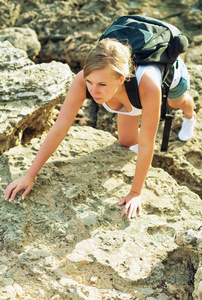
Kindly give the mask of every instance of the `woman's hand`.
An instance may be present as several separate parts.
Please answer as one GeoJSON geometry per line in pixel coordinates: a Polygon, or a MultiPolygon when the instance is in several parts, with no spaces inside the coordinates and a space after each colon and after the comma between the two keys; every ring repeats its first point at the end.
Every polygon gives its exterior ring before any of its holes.
{"type": "Polygon", "coordinates": [[[24,191],[24,193],[22,195],[22,200],[24,200],[24,199],[28,193],[29,193],[33,186],[34,182],[33,178],[28,174],[26,174],[26,175],[22,177],[17,179],[8,185],[4,192],[4,196],[5,200],[9,200],[9,202],[13,201],[16,195],[19,191],[23,189],[24,191]],[[9,198],[10,196],[10,200],[9,198]]]}
{"type": "Polygon", "coordinates": [[[122,199],[118,205],[120,206],[126,203],[126,204],[121,214],[121,218],[122,217],[127,213],[128,210],[128,218],[134,218],[137,212],[139,217],[141,214],[141,196],[136,193],[132,192],[130,192],[127,196],[122,199]]]}

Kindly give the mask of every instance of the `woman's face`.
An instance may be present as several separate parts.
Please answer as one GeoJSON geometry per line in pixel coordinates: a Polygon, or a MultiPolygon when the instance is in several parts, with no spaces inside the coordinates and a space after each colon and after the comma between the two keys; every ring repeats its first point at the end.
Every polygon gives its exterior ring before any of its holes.
{"type": "Polygon", "coordinates": [[[118,92],[121,85],[123,84],[124,80],[124,75],[119,78],[113,73],[111,69],[107,68],[103,68],[103,69],[94,70],[85,78],[87,87],[94,100],[99,104],[105,103],[106,102],[113,98],[114,95],[118,92]]]}

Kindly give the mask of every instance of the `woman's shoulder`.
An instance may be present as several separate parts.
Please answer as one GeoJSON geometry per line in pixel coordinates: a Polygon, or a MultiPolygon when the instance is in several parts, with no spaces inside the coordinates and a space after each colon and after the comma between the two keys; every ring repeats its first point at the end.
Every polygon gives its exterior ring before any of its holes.
{"type": "Polygon", "coordinates": [[[157,65],[141,65],[137,67],[136,75],[138,84],[139,84],[141,80],[144,75],[148,76],[149,75],[153,78],[159,83],[161,84],[162,82],[162,70],[161,66],[157,65]]]}
{"type": "Polygon", "coordinates": [[[75,75],[74,79],[81,80],[79,81],[85,82],[84,74],[83,69],[81,70],[75,75]]]}
{"type": "Polygon", "coordinates": [[[86,97],[86,83],[85,79],[83,75],[83,70],[80,70],[75,76],[72,81],[68,91],[68,96],[75,98],[79,97],[78,98],[80,99],[81,97],[82,99],[86,97]]]}
{"type": "Polygon", "coordinates": [[[86,88],[86,82],[84,76],[83,70],[79,71],[74,77],[73,82],[72,80],[72,85],[76,85],[81,87],[86,88]]]}
{"type": "Polygon", "coordinates": [[[142,76],[138,87],[139,91],[140,98],[142,106],[143,108],[146,104],[146,106],[150,107],[155,107],[159,102],[160,101],[162,77],[160,71],[157,71],[158,69],[152,67],[148,67],[142,76]],[[159,99],[158,100],[158,101],[155,100],[159,99]]]}

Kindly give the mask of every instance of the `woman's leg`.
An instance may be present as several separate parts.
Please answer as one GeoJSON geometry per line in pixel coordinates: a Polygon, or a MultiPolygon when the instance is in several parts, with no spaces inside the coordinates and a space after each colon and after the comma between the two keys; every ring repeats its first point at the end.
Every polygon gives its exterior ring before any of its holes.
{"type": "Polygon", "coordinates": [[[174,88],[170,89],[168,96],[168,102],[171,107],[177,109],[181,109],[184,113],[184,119],[182,123],[181,129],[178,135],[179,139],[183,141],[187,141],[193,137],[193,132],[196,120],[196,115],[194,111],[194,102],[191,96],[186,92],[190,87],[190,79],[186,65],[184,63],[180,57],[178,59],[178,71],[180,71],[181,78],[180,79],[178,83],[174,88]]]}
{"type": "Polygon", "coordinates": [[[184,119],[182,123],[181,129],[178,134],[179,139],[183,141],[187,141],[189,140],[193,137],[194,131],[193,133],[196,120],[196,115],[194,111],[194,102],[192,98],[188,93],[184,93],[183,96],[176,100],[169,100],[168,98],[168,102],[171,107],[177,109],[181,109],[184,113],[184,119]]]}
{"type": "Polygon", "coordinates": [[[168,99],[168,102],[171,107],[177,109],[181,109],[184,113],[184,117],[187,119],[191,119],[193,117],[194,109],[194,102],[192,98],[188,93],[184,93],[183,96],[176,100],[172,100],[168,99]]]}
{"type": "Polygon", "coordinates": [[[128,147],[138,144],[139,130],[138,132],[140,116],[130,116],[122,114],[118,114],[118,119],[117,123],[118,131],[118,135],[119,141],[122,146],[128,147]]]}

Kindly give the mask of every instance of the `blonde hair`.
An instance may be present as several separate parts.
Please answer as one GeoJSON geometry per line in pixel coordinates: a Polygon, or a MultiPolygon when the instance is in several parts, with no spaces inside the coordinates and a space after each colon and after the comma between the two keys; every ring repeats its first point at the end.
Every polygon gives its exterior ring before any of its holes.
{"type": "Polygon", "coordinates": [[[105,68],[105,67],[109,67],[113,71],[117,77],[126,76],[124,77],[129,78],[133,76],[132,71],[133,71],[133,67],[131,55],[131,49],[129,45],[125,45],[114,39],[107,38],[102,40],[92,49],[88,55],[85,60],[83,69],[84,71],[84,77],[87,77],[92,71],[105,68]]]}

